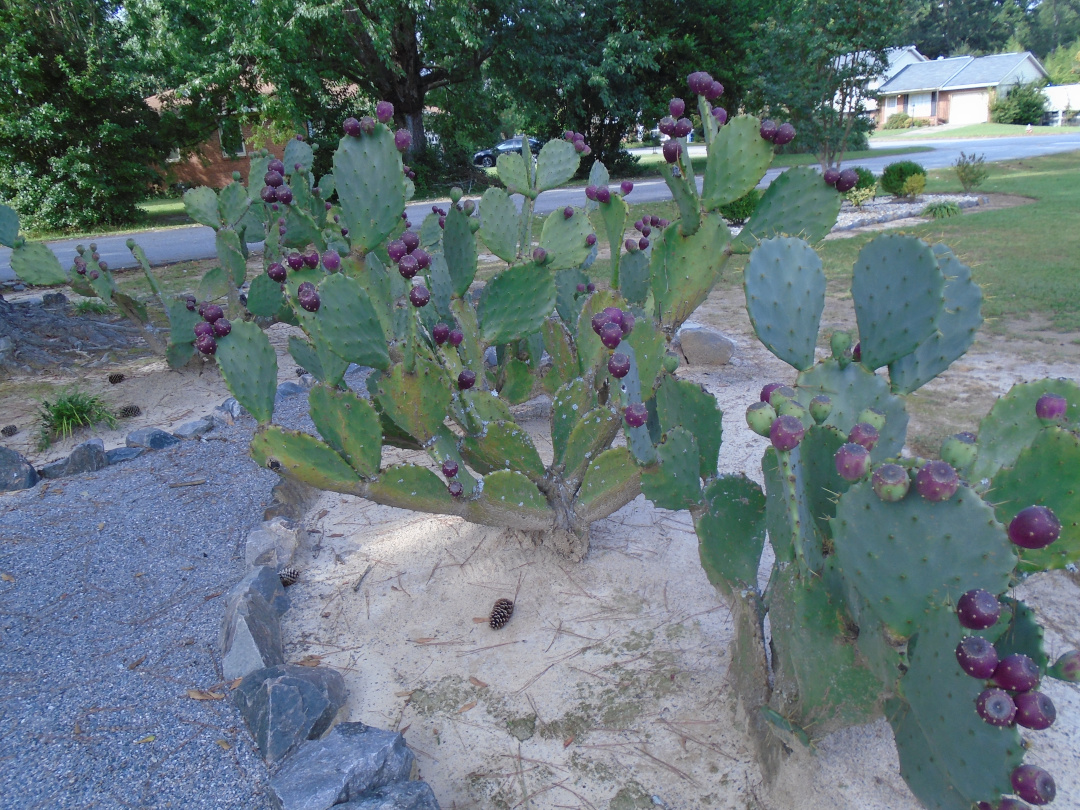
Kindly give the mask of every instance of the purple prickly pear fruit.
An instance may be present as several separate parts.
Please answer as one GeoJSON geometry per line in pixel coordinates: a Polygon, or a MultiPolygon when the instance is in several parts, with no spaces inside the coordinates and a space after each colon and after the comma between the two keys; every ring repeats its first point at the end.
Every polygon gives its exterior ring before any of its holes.
{"type": "Polygon", "coordinates": [[[432,259],[430,255],[424,249],[418,248],[410,254],[417,263],[418,270],[424,270],[430,268],[432,259]]]}
{"type": "Polygon", "coordinates": [[[455,499],[463,497],[464,492],[463,485],[458,481],[453,481],[448,484],[447,491],[455,499]]]}
{"type": "Polygon", "coordinates": [[[277,159],[273,159],[268,163],[267,168],[270,171],[274,171],[280,174],[284,174],[285,168],[284,164],[281,160],[277,159]]]}
{"type": "Polygon", "coordinates": [[[831,398],[824,394],[813,397],[809,404],[809,411],[816,424],[821,424],[828,418],[831,413],[833,405],[831,398]]]}
{"type": "Polygon", "coordinates": [[[675,118],[669,116],[665,116],[658,122],[658,128],[661,133],[670,137],[674,137],[676,122],[675,118]]]}
{"type": "Polygon", "coordinates": [[[858,174],[852,169],[846,169],[841,171],[835,184],[837,191],[845,193],[853,189],[858,184],[858,174]]]}
{"type": "Polygon", "coordinates": [[[414,307],[421,308],[427,305],[430,300],[430,291],[423,285],[414,286],[410,291],[409,296],[410,301],[414,307]]]}
{"type": "Polygon", "coordinates": [[[783,384],[778,382],[774,382],[767,384],[761,389],[760,396],[760,401],[768,403],[770,400],[772,392],[777,389],[783,387],[783,384]]]}
{"type": "Polygon", "coordinates": [[[298,286],[297,293],[297,297],[308,297],[318,292],[312,282],[303,282],[298,286]]]}
{"type": "Polygon", "coordinates": [[[637,246],[639,250],[644,250],[648,248],[650,244],[650,242],[647,238],[643,237],[638,240],[637,246]]]}
{"type": "Polygon", "coordinates": [[[205,321],[197,322],[193,330],[196,337],[204,335],[213,335],[213,325],[205,321]]]}
{"type": "Polygon", "coordinates": [[[614,377],[620,379],[624,377],[629,373],[630,367],[630,359],[626,354],[619,352],[615,352],[609,360],[608,365],[609,373],[614,377]]]}
{"type": "Polygon", "coordinates": [[[997,652],[992,643],[981,636],[966,636],[958,643],[955,653],[959,665],[964,672],[970,676],[979,680],[986,680],[992,676],[999,662],[997,652]]]}
{"type": "Polygon", "coordinates": [[[610,203],[611,199],[611,194],[610,189],[605,186],[597,188],[596,198],[599,203],[604,204],[610,203]]]}
{"type": "Polygon", "coordinates": [[[992,675],[992,684],[1003,689],[1018,692],[1025,692],[1037,687],[1039,680],[1039,668],[1030,657],[1021,653],[1013,653],[1000,660],[992,675]]]}
{"type": "Polygon", "coordinates": [[[618,324],[621,328],[624,312],[618,307],[612,306],[604,308],[603,312],[607,317],[609,321],[618,324]]]}
{"type": "Polygon", "coordinates": [[[461,210],[468,216],[472,216],[476,209],[476,202],[470,199],[465,201],[463,205],[461,210]]]}
{"type": "Polygon", "coordinates": [[[376,116],[379,122],[385,124],[389,122],[393,119],[394,112],[394,108],[393,104],[387,101],[379,101],[376,106],[376,116]]]}
{"type": "Polygon", "coordinates": [[[316,251],[312,251],[303,257],[305,265],[309,268],[313,269],[318,266],[320,259],[319,255],[316,251]]]}
{"type": "Polygon", "coordinates": [[[832,186],[836,185],[840,176],[840,171],[835,168],[831,168],[826,169],[823,175],[826,184],[832,186]]]}
{"type": "Polygon", "coordinates": [[[661,218],[656,215],[652,215],[649,220],[652,227],[661,227],[661,218]]]}
{"type": "Polygon", "coordinates": [[[565,219],[571,219],[574,214],[574,210],[572,206],[566,206],[563,210],[563,214],[565,219]]]}
{"type": "Polygon", "coordinates": [[[671,116],[677,119],[683,115],[686,108],[685,100],[676,97],[671,99],[669,102],[669,111],[671,116]]]}
{"type": "Polygon", "coordinates": [[[594,185],[588,185],[585,189],[585,194],[588,200],[596,201],[597,197],[598,188],[594,185]]]}
{"type": "Polygon", "coordinates": [[[341,258],[337,251],[332,250],[328,250],[322,254],[321,260],[324,268],[331,272],[335,272],[341,268],[341,258]]]}
{"type": "Polygon", "coordinates": [[[1056,679],[1073,683],[1080,683],[1080,650],[1072,650],[1062,655],[1048,670],[1047,673],[1056,679]]]}
{"type": "Polygon", "coordinates": [[[399,272],[404,279],[411,279],[418,273],[418,263],[415,257],[410,254],[403,255],[398,263],[399,272]]]}
{"type": "Polygon", "coordinates": [[[852,360],[855,362],[861,362],[861,342],[857,342],[852,350],[852,360]]]}
{"type": "Polygon", "coordinates": [[[782,385],[773,389],[769,394],[769,402],[774,408],[778,408],[784,401],[796,399],[796,392],[791,386],[782,385]]]}
{"type": "Polygon", "coordinates": [[[638,241],[632,238],[627,238],[624,242],[624,247],[627,252],[630,253],[636,252],[639,248],[638,245],[638,241]]]}
{"type": "Polygon", "coordinates": [[[1068,402],[1064,397],[1051,393],[1046,393],[1039,397],[1035,408],[1037,417],[1046,425],[1053,425],[1064,421],[1067,412],[1068,402]]]}
{"type": "Polygon", "coordinates": [[[573,145],[576,152],[580,154],[584,154],[588,148],[584,140],[582,139],[573,141],[573,145]]]}
{"type": "Polygon", "coordinates": [[[580,283],[576,285],[576,291],[579,293],[585,293],[586,289],[586,285],[582,283],[580,283]]]}
{"type": "Polygon", "coordinates": [[[646,406],[642,403],[632,403],[626,407],[624,414],[625,423],[632,428],[640,427],[645,424],[648,418],[648,412],[646,406]]]}
{"type": "Polygon", "coordinates": [[[459,390],[466,390],[470,389],[475,385],[476,379],[476,373],[470,370],[463,370],[458,376],[458,384],[459,390]]]}
{"type": "Polygon", "coordinates": [[[297,252],[292,252],[286,259],[288,266],[293,270],[300,270],[304,265],[304,260],[302,255],[297,252]]]}
{"type": "Polygon", "coordinates": [[[458,329],[454,329],[449,333],[448,340],[451,346],[456,347],[460,345],[463,341],[464,336],[462,331],[458,329]]]}
{"type": "Polygon", "coordinates": [[[410,149],[412,142],[412,135],[407,129],[400,129],[395,132],[394,139],[395,147],[402,153],[406,152],[410,149]]]}
{"type": "Polygon", "coordinates": [[[708,101],[714,101],[722,96],[724,92],[724,86],[718,81],[713,80],[709,88],[704,94],[708,101]]]}
{"type": "Polygon", "coordinates": [[[683,138],[689,135],[693,130],[693,124],[688,118],[679,118],[676,123],[675,132],[675,137],[679,138],[683,138]]]}
{"type": "Polygon", "coordinates": [[[621,181],[620,188],[623,196],[629,195],[633,191],[634,187],[634,182],[627,180],[621,181]]]}
{"type": "Polygon", "coordinates": [[[344,227],[340,229],[341,235],[343,237],[348,237],[349,232],[349,228],[344,227]]]}
{"type": "Polygon", "coordinates": [[[763,437],[769,437],[771,427],[777,416],[776,412],[769,403],[762,401],[753,403],[747,410],[746,417],[748,426],[757,434],[763,437]]]}
{"type": "Polygon", "coordinates": [[[719,126],[723,126],[728,120],[728,113],[726,109],[720,106],[712,107],[711,114],[719,126]]]}
{"type": "Polygon", "coordinates": [[[191,311],[195,311],[195,303],[193,299],[189,299],[185,301],[186,310],[191,311]]]}
{"type": "Polygon", "coordinates": [[[762,138],[768,141],[772,142],[776,134],[778,127],[776,123],[770,119],[766,119],[760,124],[759,133],[762,138]]]}
{"type": "Polygon", "coordinates": [[[277,189],[271,186],[264,186],[260,191],[260,198],[266,203],[273,203],[277,201],[277,189]]]}
{"type": "Polygon", "coordinates": [[[850,482],[854,482],[863,479],[866,475],[870,468],[870,458],[869,451],[861,445],[849,442],[842,445],[836,453],[834,459],[837,472],[841,477],[850,482]]]}
{"type": "Polygon", "coordinates": [[[600,339],[604,346],[613,350],[618,347],[622,339],[622,329],[620,324],[612,322],[607,322],[602,328],[600,332],[600,339]]]}
{"type": "Polygon", "coordinates": [[[1011,725],[1017,713],[1017,708],[1011,697],[1004,690],[993,688],[982,691],[976,700],[976,710],[980,717],[988,724],[999,727],[1005,727],[1011,725]]]}
{"type": "Polygon", "coordinates": [[[595,245],[597,240],[595,233],[591,233],[586,236],[585,241],[587,245],[591,247],[595,245]]]}
{"type": "Polygon", "coordinates": [[[960,470],[968,469],[977,457],[976,436],[969,432],[962,432],[951,436],[943,442],[940,454],[943,460],[960,470]]]}
{"type": "Polygon", "coordinates": [[[798,418],[788,415],[781,415],[775,420],[770,429],[769,437],[774,447],[779,451],[789,451],[795,448],[801,441],[805,433],[805,429],[802,423],[798,418]]]}
{"type": "Polygon", "coordinates": [[[873,449],[879,438],[879,432],[873,425],[866,423],[860,422],[853,427],[848,436],[848,441],[861,445],[869,451],[873,449]]]}
{"type": "Polygon", "coordinates": [[[959,621],[962,627],[974,630],[982,630],[993,626],[999,619],[1001,612],[1001,606],[996,597],[988,591],[981,589],[975,589],[965,592],[957,601],[957,613],[959,621]]]}
{"type": "Polygon", "coordinates": [[[570,130],[566,130],[563,134],[563,139],[569,141],[573,141],[575,135],[574,131],[570,130]]]}
{"type": "Polygon", "coordinates": [[[407,252],[412,253],[420,244],[419,236],[414,232],[407,230],[400,237],[401,242],[405,245],[407,252]]]}
{"type": "Polygon", "coordinates": [[[591,293],[595,292],[596,288],[595,284],[591,282],[590,282],[586,285],[587,293],[591,293]]]}
{"type": "Polygon", "coordinates": [[[633,331],[635,323],[635,317],[630,311],[622,311],[621,323],[622,333],[625,338],[627,336],[633,331]]]}
{"type": "Polygon", "coordinates": [[[789,123],[785,123],[779,126],[773,139],[773,143],[777,145],[785,145],[791,142],[796,137],[796,132],[793,126],[789,123]]]}
{"type": "Polygon", "coordinates": [[[361,128],[360,121],[353,117],[348,117],[343,124],[343,130],[346,135],[357,137],[361,136],[361,128]]]}
{"type": "Polygon", "coordinates": [[[591,327],[595,333],[599,336],[604,326],[612,321],[611,315],[605,310],[597,313],[593,315],[590,321],[591,327]]]}
{"type": "Polygon", "coordinates": [[[400,261],[402,257],[408,253],[407,247],[402,240],[393,240],[387,244],[387,252],[391,260],[396,263],[400,261]]]}
{"type": "Polygon", "coordinates": [[[1010,523],[1008,529],[1009,538],[1015,545],[1029,549],[1041,549],[1053,543],[1059,537],[1061,529],[1061,523],[1052,510],[1044,506],[1034,505],[1021,510],[1010,523]]]}
{"type": "Polygon", "coordinates": [[[219,338],[227,336],[231,331],[231,325],[230,321],[224,318],[220,318],[212,324],[212,330],[215,337],[219,338]]]}
{"type": "Polygon", "coordinates": [[[453,478],[457,476],[459,471],[459,466],[457,462],[451,459],[447,459],[442,466],[442,474],[447,478],[453,478]]]}
{"type": "Polygon", "coordinates": [[[941,502],[950,499],[956,492],[960,483],[959,478],[954,468],[946,462],[940,461],[929,461],[921,467],[916,476],[916,488],[919,494],[925,499],[932,502],[941,502]]]}
{"type": "Polygon", "coordinates": [[[278,187],[276,191],[277,201],[286,205],[291,204],[293,198],[293,194],[290,188],[283,184],[282,186],[278,187]]]}
{"type": "Polygon", "coordinates": [[[217,346],[215,338],[211,335],[198,335],[194,343],[197,350],[202,354],[211,355],[215,354],[217,346]]]}
{"type": "Polygon", "coordinates": [[[432,329],[432,336],[437,345],[443,345],[448,340],[450,333],[450,327],[446,324],[442,322],[438,322],[432,329]]]}
{"type": "Polygon", "coordinates": [[[264,176],[264,183],[268,186],[276,188],[282,186],[284,181],[281,173],[274,171],[267,171],[264,176]]]}
{"type": "Polygon", "coordinates": [[[691,93],[695,95],[705,95],[710,91],[713,83],[712,77],[708,73],[701,71],[688,74],[687,83],[691,93]]]}
{"type": "Polygon", "coordinates": [[[103,261],[99,261],[98,263],[101,271],[105,271],[108,270],[108,266],[107,262],[103,261]]]}
{"type": "Polygon", "coordinates": [[[376,123],[375,119],[370,116],[363,116],[360,120],[360,131],[365,134],[370,135],[375,131],[376,123]]]}
{"type": "Polygon", "coordinates": [[[673,164],[677,162],[681,153],[681,144],[673,140],[669,140],[663,144],[662,151],[665,162],[673,164]]]}
{"type": "Polygon", "coordinates": [[[212,323],[224,316],[224,311],[219,305],[213,304],[209,304],[204,307],[202,314],[205,321],[209,323],[212,323]]]}
{"type": "Polygon", "coordinates": [[[538,247],[533,250],[532,256],[533,260],[536,264],[543,264],[547,261],[548,255],[547,251],[543,247],[538,247]]]}
{"type": "Polygon", "coordinates": [[[910,488],[910,479],[905,468],[896,464],[884,464],[877,468],[873,473],[871,481],[875,493],[883,502],[897,502],[903,500],[910,488]]]}
{"type": "Polygon", "coordinates": [[[1014,700],[1016,708],[1015,722],[1019,725],[1034,730],[1043,730],[1050,727],[1056,721],[1056,709],[1051,699],[1042,692],[1031,691],[1017,694],[1014,700]]]}
{"type": "Polygon", "coordinates": [[[1013,789],[1021,799],[1035,805],[1043,805],[1052,802],[1056,795],[1056,785],[1051,775],[1043,769],[1033,765],[1021,765],[1012,771],[1010,778],[1013,789]]]}
{"type": "Polygon", "coordinates": [[[278,229],[279,236],[285,236],[287,230],[285,226],[279,226],[278,229]]]}
{"type": "Polygon", "coordinates": [[[648,237],[651,233],[652,229],[649,225],[643,224],[641,228],[639,229],[643,236],[648,237]]]}

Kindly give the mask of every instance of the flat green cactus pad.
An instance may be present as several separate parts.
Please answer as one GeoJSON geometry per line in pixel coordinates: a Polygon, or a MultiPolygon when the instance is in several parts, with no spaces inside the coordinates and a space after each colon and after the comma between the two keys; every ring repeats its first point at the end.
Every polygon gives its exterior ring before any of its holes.
{"type": "Polygon", "coordinates": [[[758,567],[765,540],[766,529],[765,520],[766,498],[759,485],[740,474],[722,476],[712,481],[704,491],[705,511],[695,519],[695,528],[699,543],[699,555],[709,581],[725,594],[744,588],[756,588],[758,567]]]}
{"type": "Polygon", "coordinates": [[[283,159],[286,169],[286,173],[291,175],[295,172],[309,173],[313,166],[314,155],[311,145],[305,141],[292,138],[287,141],[284,152],[283,159]],[[299,169],[295,169],[298,162],[300,164],[299,169]]]}
{"type": "Polygon", "coordinates": [[[826,282],[820,258],[806,242],[797,238],[779,237],[761,242],[752,252],[744,274],[744,288],[748,312],[759,339],[779,358],[801,371],[813,367],[820,321],[825,302],[826,282]]]}
{"type": "Polygon", "coordinates": [[[561,321],[554,319],[546,319],[541,328],[543,347],[551,359],[551,367],[543,378],[544,387],[550,393],[554,393],[565,384],[580,374],[579,362],[569,334],[561,321]]]}
{"type": "Polygon", "coordinates": [[[483,195],[480,205],[481,226],[479,232],[482,240],[489,250],[504,261],[511,262],[517,255],[517,248],[520,229],[520,216],[516,206],[507,193],[500,188],[489,188],[483,195]]]}
{"type": "Polygon", "coordinates": [[[217,341],[216,358],[227,387],[240,404],[261,424],[269,423],[273,412],[277,381],[277,365],[276,354],[265,333],[253,322],[233,322],[231,334],[217,341]]]}
{"type": "Polygon", "coordinates": [[[528,171],[522,154],[513,152],[506,152],[498,156],[496,165],[499,178],[505,186],[509,194],[521,194],[525,196],[530,196],[532,192],[528,171]]]}
{"type": "Polygon", "coordinates": [[[319,489],[355,494],[359,480],[355,471],[328,445],[316,438],[300,431],[291,431],[272,425],[260,427],[253,437],[250,450],[253,458],[259,465],[273,469],[319,489]]]}
{"type": "Polygon", "coordinates": [[[319,331],[331,350],[343,360],[384,370],[389,367],[389,356],[387,348],[387,337],[384,333],[374,305],[360,283],[342,274],[331,274],[320,285],[322,305],[318,313],[319,331]]]}
{"type": "Polygon", "coordinates": [[[717,280],[727,256],[725,250],[730,239],[730,232],[726,223],[719,214],[713,213],[703,217],[699,228],[689,236],[684,236],[677,221],[663,231],[663,239],[654,242],[650,262],[652,289],[664,326],[677,328],[705,299],[717,280]]]}
{"type": "Polygon", "coordinates": [[[546,142],[537,157],[536,172],[536,191],[541,192],[558,187],[572,179],[578,168],[580,161],[580,157],[570,142],[559,139],[546,142]]]}
{"type": "Polygon", "coordinates": [[[188,345],[194,342],[194,327],[201,319],[196,311],[189,311],[184,300],[176,298],[163,300],[169,320],[170,326],[169,342],[173,345],[188,345]]]}
{"type": "Polygon", "coordinates": [[[646,251],[638,251],[622,255],[620,262],[619,291],[628,302],[639,305],[644,305],[651,290],[649,265],[650,259],[650,253],[646,251]]]}
{"type": "Polygon", "coordinates": [[[10,248],[14,248],[19,232],[19,218],[17,212],[9,206],[0,204],[0,244],[10,248]]]}
{"type": "Polygon", "coordinates": [[[461,440],[461,451],[471,467],[484,474],[498,470],[516,470],[523,473],[532,480],[537,481],[544,477],[545,467],[529,435],[519,426],[512,422],[501,421],[488,424],[484,432],[477,436],[467,436],[461,440]]]}
{"type": "Polygon", "coordinates": [[[773,145],[760,136],[760,120],[753,116],[740,115],[731,119],[719,132],[710,147],[703,179],[702,203],[709,210],[714,210],[743,196],[757,185],[766,172],[773,158],[773,145]]]}
{"type": "Polygon", "coordinates": [[[578,319],[575,340],[583,374],[590,376],[610,354],[591,327],[591,318],[607,307],[623,307],[626,303],[618,294],[607,290],[599,290],[590,296],[582,308],[578,319]]]}
{"type": "Polygon", "coordinates": [[[605,451],[595,458],[588,466],[577,494],[577,511],[587,513],[602,503],[607,498],[631,485],[640,478],[640,468],[636,465],[625,447],[617,447],[605,451]]]}
{"type": "Polygon", "coordinates": [[[596,406],[596,395],[592,387],[582,378],[578,377],[562,386],[553,397],[551,417],[551,432],[555,464],[559,463],[563,460],[568,440],[574,428],[583,417],[596,406]]]}
{"type": "Polygon", "coordinates": [[[248,311],[252,314],[259,317],[272,317],[280,310],[285,301],[278,282],[275,282],[264,273],[260,273],[252,281],[249,288],[247,306],[248,311]]]}
{"type": "Polygon", "coordinates": [[[591,248],[586,242],[588,235],[594,232],[588,217],[583,211],[575,211],[572,217],[567,220],[562,209],[558,209],[550,214],[545,220],[539,242],[541,247],[547,251],[548,255],[544,268],[551,272],[579,267],[589,255],[591,248]]]}
{"type": "Polygon", "coordinates": [[[623,239],[629,212],[629,206],[620,194],[612,194],[609,202],[603,204],[597,203],[599,213],[604,224],[606,236],[611,252],[613,268],[613,278],[618,277],[614,271],[618,266],[622,252],[623,239]]]}
{"type": "MultiPolygon", "coordinates": [[[[248,191],[242,183],[234,181],[223,188],[218,194],[217,204],[220,218],[226,227],[234,227],[246,214],[251,201],[248,191]]],[[[259,176],[252,174],[253,179],[259,176]]]]}
{"type": "Polygon", "coordinates": [[[769,185],[753,213],[734,242],[733,247],[750,249],[760,240],[782,235],[800,238],[811,244],[821,241],[835,225],[843,198],[834,188],[827,185],[818,171],[810,167],[797,167],[785,171],[769,185]]]}
{"type": "Polygon", "coordinates": [[[441,427],[451,400],[452,393],[442,368],[422,356],[417,356],[415,373],[406,373],[402,364],[393,365],[391,372],[380,377],[376,398],[380,408],[400,427],[422,444],[435,436],[441,427]]]}
{"type": "Polygon", "coordinates": [[[379,416],[369,402],[350,391],[342,391],[323,385],[313,386],[309,395],[310,415],[321,436],[360,476],[371,479],[378,474],[381,457],[381,430],[379,416]]]}
{"type": "Polygon", "coordinates": [[[851,289],[856,313],[861,349],[861,363],[868,369],[873,370],[887,365],[912,352],[934,333],[939,315],[942,311],[945,281],[933,251],[925,242],[914,237],[890,234],[877,237],[864,246],[855,262],[851,289]]]}
{"type": "Polygon", "coordinates": [[[896,634],[907,637],[918,629],[932,605],[955,599],[968,590],[980,587],[996,595],[1006,589],[1017,560],[1003,526],[995,520],[992,507],[965,485],[950,500],[934,503],[920,497],[913,486],[905,499],[891,504],[880,500],[867,481],[854,485],[840,499],[832,525],[837,558],[846,580],[857,589],[880,619],[896,634]]]}
{"type": "Polygon", "coordinates": [[[34,243],[26,242],[13,250],[10,259],[11,267],[17,278],[29,284],[48,286],[62,284],[68,281],[68,275],[53,252],[43,243],[34,243]]]}
{"type": "MultiPolygon", "coordinates": [[[[205,274],[199,283],[195,296],[202,301],[213,301],[223,298],[227,295],[232,284],[230,278],[221,266],[213,268],[205,274]]],[[[98,281],[91,281],[96,290],[101,284],[107,284],[104,275],[98,281]]],[[[111,289],[109,293],[111,298],[111,289]]]]}
{"type": "Polygon", "coordinates": [[[484,289],[478,308],[481,338],[488,344],[499,344],[518,339],[539,331],[544,320],[555,310],[556,290],[553,276],[547,268],[533,264],[527,264],[507,270],[494,278],[484,289]]]}
{"type": "MultiPolygon", "coordinates": [[[[1044,631],[1035,613],[1025,602],[1005,597],[1000,599],[1008,609],[1002,611],[1002,620],[1006,615],[1010,617],[998,639],[993,639],[1000,659],[1014,653],[1027,654],[1044,674],[1050,662],[1044,646],[1044,631]]],[[[990,638],[994,627],[983,634],[990,638]]]]}
{"type": "Polygon", "coordinates": [[[452,207],[445,218],[445,228],[442,233],[443,252],[452,282],[453,293],[458,296],[464,295],[473,281],[477,266],[477,253],[475,236],[470,227],[469,218],[455,207],[452,207]]]}
{"type": "Polygon", "coordinates": [[[801,446],[791,451],[785,460],[771,445],[762,456],[762,468],[766,486],[766,521],[770,540],[779,561],[797,561],[806,576],[820,570],[823,562],[823,545],[817,533],[808,492],[811,488],[801,461],[801,446]]]}
{"type": "Polygon", "coordinates": [[[1067,400],[1066,424],[1076,427],[1080,422],[1080,385],[1073,381],[1064,379],[1046,379],[1028,383],[1015,384],[1006,395],[998,399],[980,425],[977,439],[978,455],[971,473],[972,480],[991,478],[1003,467],[1013,466],[1022,451],[1032,443],[1043,428],[1035,413],[1036,401],[1045,393],[1057,394],[1067,400]]]}
{"type": "Polygon", "coordinates": [[[574,269],[561,271],[555,274],[557,292],[556,309],[561,319],[568,325],[576,324],[580,312],[586,301],[586,295],[577,292],[577,284],[588,285],[589,279],[581,269],[574,269]]]}
{"type": "Polygon", "coordinates": [[[431,469],[410,464],[390,466],[383,471],[377,480],[368,485],[371,498],[379,503],[405,509],[436,513],[453,512],[454,499],[450,495],[444,482],[431,469]]]}
{"type": "Polygon", "coordinates": [[[384,126],[378,125],[374,133],[360,137],[345,136],[341,140],[334,156],[334,175],[342,218],[349,230],[352,244],[363,252],[369,252],[386,239],[400,223],[406,200],[406,187],[401,158],[394,144],[394,135],[384,126]]]}
{"type": "Polygon", "coordinates": [[[665,376],[657,392],[656,399],[661,428],[665,433],[679,426],[686,428],[695,439],[699,455],[699,473],[701,478],[706,480],[716,475],[718,459],[722,438],[722,414],[714,397],[698,384],[665,376]]]}
{"type": "Polygon", "coordinates": [[[183,200],[185,211],[190,218],[201,224],[218,230],[222,225],[217,202],[217,195],[212,188],[202,186],[187,190],[183,195],[183,200]]]}
{"type": "Polygon", "coordinates": [[[507,404],[493,392],[471,389],[460,394],[476,433],[482,432],[486,424],[499,421],[513,422],[513,417],[507,404]]]}
{"type": "Polygon", "coordinates": [[[526,362],[513,358],[507,362],[503,370],[502,380],[499,389],[499,394],[512,404],[519,404],[529,399],[532,394],[534,379],[529,366],[526,362]]]}
{"type": "Polygon", "coordinates": [[[1065,429],[1052,427],[1042,429],[1027,448],[1021,451],[1013,466],[999,471],[992,480],[989,497],[994,504],[998,521],[1007,526],[1020,510],[1033,505],[1049,506],[1061,523],[1061,533],[1057,540],[1043,549],[1015,548],[1020,557],[1019,571],[1025,572],[1058,569],[1080,562],[1080,437],[1065,429]]]}
{"type": "Polygon", "coordinates": [[[516,471],[500,470],[483,477],[481,494],[472,505],[489,519],[505,513],[510,521],[523,514],[547,520],[553,518],[553,513],[544,496],[526,476],[516,471]]]}
{"type": "Polygon", "coordinates": [[[896,740],[903,777],[916,796],[931,810],[968,810],[980,800],[995,804],[1002,793],[1012,793],[1008,775],[1021,763],[1024,751],[1016,727],[994,727],[982,720],[975,710],[975,700],[985,685],[963,672],[956,661],[955,648],[966,631],[961,628],[950,604],[928,609],[923,615],[918,635],[912,640],[908,671],[901,681],[904,700],[890,701],[886,709],[896,740]]]}
{"type": "Polygon", "coordinates": [[[667,344],[663,336],[655,327],[650,318],[638,318],[630,335],[624,338],[624,343],[620,345],[619,351],[630,354],[627,350],[627,345],[632,349],[633,361],[640,384],[642,399],[650,399],[663,363],[663,359],[667,344]]]}
{"type": "Polygon", "coordinates": [[[564,456],[565,471],[564,476],[567,480],[580,479],[590,461],[599,455],[609,445],[620,428],[621,419],[615,411],[607,407],[598,407],[586,413],[574,427],[567,440],[564,456]]]}
{"type": "Polygon", "coordinates": [[[643,469],[641,479],[642,493],[658,507],[674,510],[681,510],[697,504],[701,498],[701,484],[699,479],[700,457],[695,437],[686,429],[677,427],[666,433],[657,449],[657,464],[643,469]]]}

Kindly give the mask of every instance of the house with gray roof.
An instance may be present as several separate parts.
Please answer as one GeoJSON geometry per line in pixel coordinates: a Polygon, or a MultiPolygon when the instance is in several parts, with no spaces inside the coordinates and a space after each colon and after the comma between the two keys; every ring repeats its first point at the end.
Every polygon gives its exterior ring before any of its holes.
{"type": "Polygon", "coordinates": [[[916,119],[927,120],[932,125],[948,123],[957,124],[986,123],[989,119],[989,105],[995,94],[1007,92],[1014,86],[1048,78],[1047,72],[1031,52],[1020,52],[979,57],[967,56],[945,58],[909,64],[882,84],[879,89],[878,126],[882,125],[891,115],[902,112],[916,119]]]}

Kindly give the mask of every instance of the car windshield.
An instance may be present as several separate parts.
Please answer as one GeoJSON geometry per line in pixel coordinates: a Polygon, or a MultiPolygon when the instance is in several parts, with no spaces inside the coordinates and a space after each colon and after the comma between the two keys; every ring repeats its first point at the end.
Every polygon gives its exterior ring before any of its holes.
{"type": "Polygon", "coordinates": [[[520,139],[509,139],[499,144],[497,148],[503,149],[521,148],[521,143],[520,139]]]}

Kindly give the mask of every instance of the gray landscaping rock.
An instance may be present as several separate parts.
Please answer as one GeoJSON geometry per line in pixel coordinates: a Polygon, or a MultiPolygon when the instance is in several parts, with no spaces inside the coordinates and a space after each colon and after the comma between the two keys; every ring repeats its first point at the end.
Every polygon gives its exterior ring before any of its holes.
{"type": "Polygon", "coordinates": [[[306,389],[302,386],[291,381],[287,381],[278,385],[276,393],[276,398],[285,398],[301,394],[306,393],[306,389]]]}
{"type": "Polygon", "coordinates": [[[305,742],[282,766],[270,782],[270,801],[275,810],[326,810],[335,805],[364,798],[364,794],[382,787],[409,779],[416,759],[401,734],[369,727],[362,723],[339,723],[324,739],[305,742]]]}
{"type": "Polygon", "coordinates": [[[146,452],[146,448],[140,447],[120,447],[106,451],[106,457],[109,464],[114,464],[133,459],[138,457],[146,452]]]}
{"type": "Polygon", "coordinates": [[[214,427],[214,421],[213,417],[206,417],[202,419],[185,423],[173,431],[172,435],[179,439],[186,440],[194,439],[211,431],[214,427]]]}
{"type": "Polygon", "coordinates": [[[301,527],[295,522],[285,517],[277,516],[250,530],[245,541],[245,556],[248,566],[269,566],[275,569],[292,564],[299,541],[301,527]]]}
{"type": "Polygon", "coordinates": [[[226,425],[231,425],[246,412],[235,398],[231,397],[223,401],[223,403],[214,410],[214,417],[226,425]]]}
{"type": "Polygon", "coordinates": [[[126,437],[126,447],[140,447],[153,450],[160,450],[180,443],[179,439],[160,429],[148,427],[135,430],[126,437]]]}
{"type": "Polygon", "coordinates": [[[222,657],[222,671],[226,680],[243,677],[257,670],[284,663],[279,617],[288,607],[288,599],[276,572],[268,567],[260,567],[247,575],[228,593],[219,640],[222,657]]]}
{"type": "Polygon", "coordinates": [[[67,458],[47,465],[40,470],[41,476],[49,479],[104,469],[109,463],[103,441],[99,438],[95,438],[76,446],[67,458]]]}
{"type": "Polygon", "coordinates": [[[735,343],[717,331],[707,327],[695,325],[685,326],[679,330],[678,337],[679,350],[689,365],[726,365],[730,360],[735,348],[735,343]]]}
{"type": "Polygon", "coordinates": [[[496,347],[489,347],[485,349],[484,358],[484,362],[488,367],[493,368],[498,365],[498,357],[496,347]]]}
{"type": "Polygon", "coordinates": [[[341,809],[348,808],[352,810],[440,810],[436,797],[428,784],[422,781],[397,782],[374,790],[352,801],[334,806],[341,809]]]}
{"type": "Polygon", "coordinates": [[[68,298],[63,293],[57,292],[51,292],[43,294],[42,301],[43,306],[56,306],[63,305],[68,303],[68,298]]]}
{"type": "Polygon", "coordinates": [[[310,390],[318,382],[312,374],[308,373],[299,377],[299,382],[305,389],[310,390]]]}
{"type": "Polygon", "coordinates": [[[290,602],[276,569],[269,566],[260,566],[247,573],[230,591],[226,598],[227,602],[235,598],[238,599],[247,594],[257,594],[269,604],[280,617],[289,608],[290,602]]]}
{"type": "Polygon", "coordinates": [[[0,491],[11,491],[29,488],[35,485],[40,478],[31,464],[19,453],[8,448],[0,446],[0,491]]]}
{"type": "Polygon", "coordinates": [[[246,676],[231,696],[268,765],[278,762],[304,741],[317,739],[325,733],[344,704],[347,694],[343,679],[337,671],[323,667],[315,668],[285,664],[258,670],[246,676]]]}

